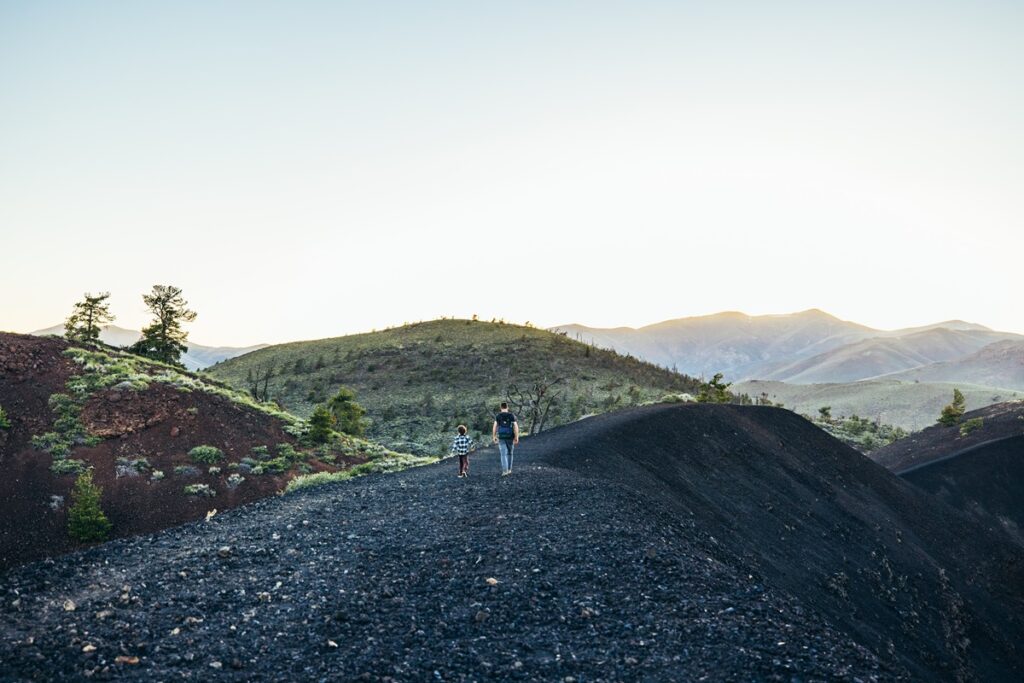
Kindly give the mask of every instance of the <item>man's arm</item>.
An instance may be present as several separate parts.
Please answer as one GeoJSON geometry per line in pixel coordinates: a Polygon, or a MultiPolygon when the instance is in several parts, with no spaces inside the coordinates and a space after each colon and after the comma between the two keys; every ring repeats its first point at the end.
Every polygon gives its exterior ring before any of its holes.
{"type": "Polygon", "coordinates": [[[514,436],[513,443],[518,445],[519,441],[519,426],[517,420],[513,422],[514,436]]]}
{"type": "Polygon", "coordinates": [[[492,425],[492,439],[495,444],[498,440],[497,433],[498,424],[497,426],[497,421],[495,420],[492,425]]]}

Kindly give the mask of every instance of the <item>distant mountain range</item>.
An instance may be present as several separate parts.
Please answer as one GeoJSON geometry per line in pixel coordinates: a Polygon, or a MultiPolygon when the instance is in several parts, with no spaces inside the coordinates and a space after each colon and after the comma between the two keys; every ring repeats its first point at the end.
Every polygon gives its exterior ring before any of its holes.
{"type": "MultiPolygon", "coordinates": [[[[268,346],[263,344],[246,347],[215,347],[198,344],[190,341],[188,345],[188,352],[182,355],[181,361],[190,371],[205,368],[224,360],[238,356],[268,346]]],[[[103,342],[112,346],[120,347],[132,345],[141,338],[141,332],[112,325],[103,326],[100,337],[103,342]]],[[[37,336],[56,335],[61,337],[64,333],[64,325],[58,325],[30,333],[37,336]]]]}
{"type": "Polygon", "coordinates": [[[882,378],[905,381],[962,382],[1024,391],[1024,336],[990,329],[980,325],[957,320],[889,332],[842,320],[816,309],[793,314],[754,316],[733,312],[672,320],[640,328],[592,328],[580,325],[565,325],[553,329],[588,343],[626,353],[691,375],[708,377],[720,371],[731,381],[771,380],[796,384],[843,383],[882,378]]]}

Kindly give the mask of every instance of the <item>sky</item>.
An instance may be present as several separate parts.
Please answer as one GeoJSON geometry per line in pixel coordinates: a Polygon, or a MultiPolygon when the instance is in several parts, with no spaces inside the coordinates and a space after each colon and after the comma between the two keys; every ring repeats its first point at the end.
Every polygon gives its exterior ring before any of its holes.
{"type": "Polygon", "coordinates": [[[25,332],[59,323],[84,292],[109,291],[118,325],[137,329],[149,320],[140,296],[154,284],[176,284],[199,315],[189,329],[197,343],[242,345],[334,336],[447,315],[554,325],[635,326],[729,309],[760,315],[820,308],[845,319],[888,329],[958,318],[1024,334],[1024,40],[1024,3],[987,0],[908,2],[623,1],[411,2],[61,2],[0,0],[0,329],[25,332]]]}

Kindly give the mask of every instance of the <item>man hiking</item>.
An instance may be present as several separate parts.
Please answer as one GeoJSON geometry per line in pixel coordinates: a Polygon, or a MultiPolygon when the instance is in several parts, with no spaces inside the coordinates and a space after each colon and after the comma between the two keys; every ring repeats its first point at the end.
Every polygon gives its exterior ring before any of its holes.
{"type": "Polygon", "coordinates": [[[496,416],[492,428],[492,440],[499,445],[502,468],[502,476],[511,475],[514,447],[519,441],[519,428],[516,416],[508,410],[508,402],[501,402],[500,411],[496,416]]]}

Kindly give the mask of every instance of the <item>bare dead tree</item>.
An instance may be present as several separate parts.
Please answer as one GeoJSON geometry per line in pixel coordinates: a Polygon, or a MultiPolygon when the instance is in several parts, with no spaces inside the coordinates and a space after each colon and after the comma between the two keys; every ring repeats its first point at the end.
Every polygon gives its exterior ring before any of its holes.
{"type": "Polygon", "coordinates": [[[273,362],[265,366],[261,364],[256,365],[254,373],[251,368],[247,373],[247,382],[250,394],[255,401],[265,402],[269,401],[269,382],[274,373],[275,367],[273,362]]]}
{"type": "Polygon", "coordinates": [[[545,427],[552,408],[564,394],[557,387],[566,380],[563,376],[553,379],[545,379],[539,380],[525,387],[521,387],[515,384],[509,384],[505,393],[507,401],[514,412],[522,416],[528,423],[528,433],[533,434],[540,433],[545,427]]]}

